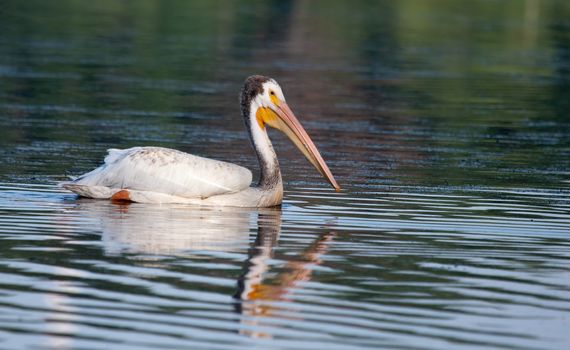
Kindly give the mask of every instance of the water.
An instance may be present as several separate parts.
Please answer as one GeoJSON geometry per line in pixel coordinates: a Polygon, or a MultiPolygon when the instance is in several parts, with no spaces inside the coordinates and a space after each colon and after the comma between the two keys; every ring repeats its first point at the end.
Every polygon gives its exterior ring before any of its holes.
{"type": "Polygon", "coordinates": [[[183,348],[224,349],[568,349],[570,345],[570,105],[570,5],[565,1],[410,1],[228,2],[3,1],[0,11],[0,279],[0,349],[179,349],[183,348]],[[284,175],[286,195],[282,209],[197,208],[179,205],[124,205],[81,199],[57,188],[57,182],[97,167],[107,149],[154,144],[257,168],[243,127],[236,96],[245,77],[256,72],[274,77],[281,83],[288,101],[322,152],[343,191],[336,194],[282,134],[271,133],[284,175]]]}

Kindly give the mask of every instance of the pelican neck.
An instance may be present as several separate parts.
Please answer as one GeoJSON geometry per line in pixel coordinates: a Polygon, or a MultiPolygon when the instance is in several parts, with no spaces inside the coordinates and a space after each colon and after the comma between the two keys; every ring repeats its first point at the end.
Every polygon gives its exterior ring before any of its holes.
{"type": "Polygon", "coordinates": [[[259,124],[256,119],[257,106],[253,107],[254,103],[251,103],[246,121],[246,126],[248,130],[253,147],[258,159],[260,170],[260,177],[257,187],[266,189],[278,187],[282,187],[282,180],[278,160],[272,144],[268,136],[266,127],[259,124]]]}

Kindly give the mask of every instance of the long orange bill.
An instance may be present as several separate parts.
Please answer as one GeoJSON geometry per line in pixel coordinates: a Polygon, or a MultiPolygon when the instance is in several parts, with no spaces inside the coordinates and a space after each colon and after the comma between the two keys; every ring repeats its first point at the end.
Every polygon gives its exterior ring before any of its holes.
{"type": "Polygon", "coordinates": [[[325,162],[314,144],[305,130],[289,107],[284,101],[280,101],[279,104],[272,107],[272,111],[280,118],[274,118],[275,125],[270,125],[277,128],[284,132],[311,163],[321,174],[337,191],[341,190],[339,186],[325,162]]]}

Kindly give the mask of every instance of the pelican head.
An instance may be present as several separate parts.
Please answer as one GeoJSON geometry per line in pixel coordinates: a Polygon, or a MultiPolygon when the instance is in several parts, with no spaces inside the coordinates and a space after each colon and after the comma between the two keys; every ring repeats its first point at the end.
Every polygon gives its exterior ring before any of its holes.
{"type": "MultiPolygon", "coordinates": [[[[266,126],[280,130],[287,136],[327,181],[339,192],[340,188],[316,147],[303,127],[287,104],[281,88],[275,80],[264,76],[255,75],[246,78],[241,94],[241,109],[253,143],[261,163],[267,162],[273,152],[271,144],[267,136],[266,126]]],[[[278,167],[276,160],[273,165],[278,167]]]]}

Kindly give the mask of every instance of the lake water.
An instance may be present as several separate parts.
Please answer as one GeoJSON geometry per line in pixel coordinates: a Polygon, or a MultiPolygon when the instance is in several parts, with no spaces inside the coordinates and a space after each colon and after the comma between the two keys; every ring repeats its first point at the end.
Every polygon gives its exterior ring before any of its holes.
{"type": "Polygon", "coordinates": [[[570,3],[566,1],[405,1],[190,2],[184,1],[1,1],[0,17],[0,349],[552,349],[570,349],[570,3]],[[284,136],[271,132],[284,177],[285,197],[282,209],[203,208],[178,205],[116,204],[79,198],[57,187],[57,182],[99,166],[108,148],[156,145],[240,164],[257,172],[257,165],[239,114],[238,93],[244,78],[252,74],[270,75],[280,82],[289,103],[321,151],[343,190],[336,194],[284,136]]]}

